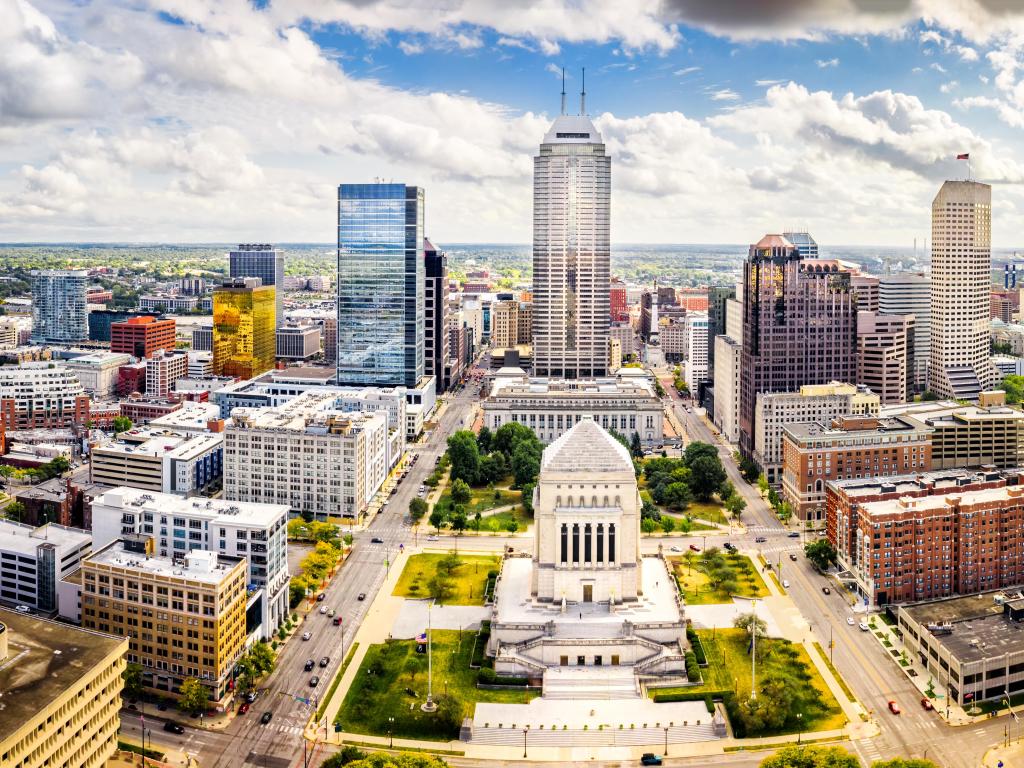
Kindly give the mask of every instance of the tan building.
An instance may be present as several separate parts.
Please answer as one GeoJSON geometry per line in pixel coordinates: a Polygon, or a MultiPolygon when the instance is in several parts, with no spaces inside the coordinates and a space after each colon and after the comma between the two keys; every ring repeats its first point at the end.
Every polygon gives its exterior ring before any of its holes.
{"type": "Polygon", "coordinates": [[[1016,467],[1024,463],[1024,412],[1007,406],[989,408],[973,407],[961,407],[949,414],[925,419],[925,423],[934,430],[932,438],[932,459],[934,469],[981,467],[985,465],[993,465],[1000,468],[1016,467]]]}
{"type": "Polygon", "coordinates": [[[231,671],[244,649],[246,637],[246,560],[197,549],[172,559],[153,555],[154,543],[150,536],[130,534],[93,553],[82,565],[81,615],[83,628],[129,637],[128,661],[142,665],[144,686],[175,695],[186,678],[198,678],[209,690],[211,705],[222,711],[229,703],[231,671]]]}
{"type": "Polygon", "coordinates": [[[915,319],[913,315],[882,315],[875,312],[859,311],[857,323],[857,370],[858,382],[878,395],[882,404],[905,402],[912,399],[914,360],[914,339],[915,319]]]}
{"type": "Polygon", "coordinates": [[[491,346],[496,349],[506,349],[525,344],[530,344],[532,336],[532,303],[514,300],[495,301],[491,309],[491,346]]]}
{"type": "Polygon", "coordinates": [[[851,288],[856,292],[857,300],[857,307],[859,311],[878,312],[879,306],[880,278],[864,273],[856,273],[851,276],[851,288]]]}
{"type": "Polygon", "coordinates": [[[116,751],[127,640],[0,609],[0,743],[0,764],[6,768],[40,768],[54,766],[71,766],[75,768],[101,768],[116,751]]]}

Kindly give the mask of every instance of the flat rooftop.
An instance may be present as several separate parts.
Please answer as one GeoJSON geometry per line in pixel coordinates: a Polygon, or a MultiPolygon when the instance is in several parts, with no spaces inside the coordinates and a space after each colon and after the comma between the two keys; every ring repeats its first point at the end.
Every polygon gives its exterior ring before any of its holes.
{"type": "MultiPolygon", "coordinates": [[[[930,624],[943,625],[952,625],[952,634],[934,636],[935,640],[963,663],[975,662],[1024,650],[1024,624],[1004,618],[1002,605],[995,602],[995,595],[1006,593],[990,592],[981,594],[948,599],[902,608],[908,615],[924,627],[930,624]]],[[[1017,594],[1011,589],[1008,596],[1017,594]]]]}
{"type": "Polygon", "coordinates": [[[1018,476],[1024,469],[978,470],[957,469],[937,470],[923,473],[892,476],[831,481],[829,484],[853,501],[866,496],[873,496],[881,494],[907,494],[919,492],[930,485],[936,494],[942,494],[950,491],[954,492],[968,484],[1006,480],[1008,485],[1016,485],[1018,476]]]}
{"type": "MultiPolygon", "coordinates": [[[[199,567],[189,567],[170,558],[151,555],[147,558],[143,553],[126,550],[121,540],[116,540],[110,544],[87,558],[86,562],[124,568],[140,573],[163,578],[174,578],[207,584],[216,585],[222,582],[236,565],[245,562],[243,558],[233,557],[222,554],[208,553],[215,555],[217,564],[210,570],[199,567]]],[[[193,550],[190,554],[201,553],[201,550],[193,550]]]]}
{"type": "Polygon", "coordinates": [[[93,669],[120,647],[127,652],[127,640],[59,623],[20,614],[0,608],[0,620],[8,634],[8,658],[0,663],[0,742],[5,741],[22,725],[39,714],[58,696],[73,686],[84,674],[93,669]]]}
{"type": "Polygon", "coordinates": [[[212,522],[227,525],[247,525],[257,527],[270,527],[283,515],[287,517],[289,506],[285,504],[273,504],[193,497],[189,498],[121,485],[94,498],[93,504],[109,506],[131,512],[149,512],[155,515],[170,517],[176,515],[206,519],[212,522]]]}
{"type": "Polygon", "coordinates": [[[863,428],[850,428],[836,427],[820,422],[809,422],[789,424],[784,426],[784,431],[791,433],[796,439],[804,439],[817,437],[828,438],[851,438],[866,439],[888,437],[894,434],[905,434],[919,432],[924,438],[925,425],[909,417],[884,417],[864,419],[868,422],[872,422],[872,426],[863,428]]]}
{"type": "Polygon", "coordinates": [[[862,514],[876,517],[880,515],[905,512],[909,510],[928,510],[945,509],[951,505],[947,502],[953,498],[959,499],[961,507],[965,508],[984,503],[1002,502],[1021,498],[1021,487],[1001,487],[970,490],[951,490],[926,496],[912,497],[906,496],[861,504],[862,514]]]}
{"type": "Polygon", "coordinates": [[[220,407],[213,403],[185,401],[181,408],[150,421],[149,426],[154,428],[181,429],[191,431],[205,431],[209,420],[220,419],[220,407]]]}
{"type": "Polygon", "coordinates": [[[74,549],[86,544],[91,544],[92,537],[90,532],[75,528],[66,527],[51,523],[39,527],[0,519],[0,549],[35,558],[37,547],[48,542],[59,549],[74,549]]]}
{"type": "Polygon", "coordinates": [[[109,453],[122,453],[126,455],[139,455],[160,458],[164,457],[183,458],[210,450],[223,442],[223,435],[218,433],[199,433],[192,431],[176,431],[161,427],[148,426],[136,427],[123,433],[117,438],[100,444],[94,450],[109,453]]]}

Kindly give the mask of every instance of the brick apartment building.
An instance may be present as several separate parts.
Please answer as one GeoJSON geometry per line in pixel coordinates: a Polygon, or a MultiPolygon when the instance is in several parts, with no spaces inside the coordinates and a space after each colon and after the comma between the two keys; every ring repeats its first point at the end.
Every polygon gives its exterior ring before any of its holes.
{"type": "Polygon", "coordinates": [[[1024,489],[1021,485],[1023,469],[999,471],[948,470],[912,475],[829,482],[826,492],[827,536],[838,552],[841,567],[851,573],[860,596],[874,606],[937,599],[1024,584],[1024,489]]]}
{"type": "Polygon", "coordinates": [[[138,358],[150,358],[157,350],[171,351],[175,349],[176,325],[174,319],[159,319],[149,316],[140,316],[112,323],[110,327],[111,339],[111,351],[128,354],[138,358]]]}

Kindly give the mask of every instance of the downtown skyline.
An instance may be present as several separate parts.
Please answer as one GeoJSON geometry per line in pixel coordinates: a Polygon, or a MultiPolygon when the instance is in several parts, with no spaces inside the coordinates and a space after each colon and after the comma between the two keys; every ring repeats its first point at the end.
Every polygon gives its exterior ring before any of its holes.
{"type": "Polygon", "coordinates": [[[0,0],[4,47],[0,57],[0,239],[7,241],[172,242],[331,242],[337,184],[393,179],[425,187],[432,203],[426,234],[438,242],[530,242],[532,156],[559,108],[559,72],[565,66],[570,106],[576,101],[582,66],[587,68],[588,110],[612,157],[612,243],[744,243],[785,228],[808,227],[823,245],[913,245],[929,236],[929,203],[942,180],[964,178],[955,154],[970,152],[975,179],[993,184],[993,246],[1014,247],[1024,221],[1023,90],[1018,81],[1024,55],[1024,14],[989,12],[982,3],[910,2],[892,12],[865,12],[858,2],[777,3],[770,12],[747,8],[744,18],[681,0],[634,3],[627,14],[614,3],[554,3],[543,10],[486,2],[452,4],[443,13],[426,4],[391,2],[349,3],[88,3],[0,0]]]}

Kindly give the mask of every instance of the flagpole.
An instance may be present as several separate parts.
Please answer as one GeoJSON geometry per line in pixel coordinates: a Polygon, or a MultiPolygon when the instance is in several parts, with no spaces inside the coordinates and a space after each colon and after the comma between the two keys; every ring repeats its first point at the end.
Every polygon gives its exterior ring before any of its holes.
{"type": "Polygon", "coordinates": [[[431,612],[433,601],[428,603],[427,653],[428,655],[428,694],[427,699],[421,707],[422,711],[430,713],[436,711],[437,707],[436,703],[432,700],[432,643],[431,620],[431,612]]]}

